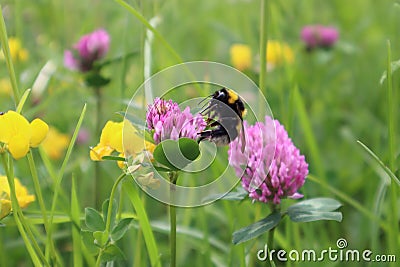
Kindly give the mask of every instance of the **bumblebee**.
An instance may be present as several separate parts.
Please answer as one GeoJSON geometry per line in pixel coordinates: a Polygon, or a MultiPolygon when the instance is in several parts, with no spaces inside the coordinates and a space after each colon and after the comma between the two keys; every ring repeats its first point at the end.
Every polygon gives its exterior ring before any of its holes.
{"type": "Polygon", "coordinates": [[[244,151],[244,144],[245,146],[243,127],[243,118],[246,114],[246,110],[243,102],[237,93],[227,88],[223,88],[209,96],[210,100],[205,108],[200,113],[207,118],[207,130],[200,132],[198,142],[205,140],[213,142],[218,146],[223,146],[228,144],[239,136],[242,130],[242,151],[244,151]]]}

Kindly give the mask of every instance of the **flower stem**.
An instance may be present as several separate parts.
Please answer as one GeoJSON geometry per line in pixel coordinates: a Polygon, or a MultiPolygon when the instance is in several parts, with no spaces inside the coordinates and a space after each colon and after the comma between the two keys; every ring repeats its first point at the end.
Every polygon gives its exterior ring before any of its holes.
{"type": "MultiPolygon", "coordinates": [[[[95,192],[94,197],[95,195],[95,205],[97,208],[101,207],[102,203],[101,202],[102,191],[103,187],[102,186],[101,179],[100,162],[95,162],[95,177],[93,180],[95,184],[94,183],[95,192]]],[[[101,119],[102,101],[101,88],[99,87],[95,87],[94,89],[96,101],[96,116],[95,133],[100,135],[101,127],[100,123],[101,119]]]]}
{"type": "Polygon", "coordinates": [[[46,260],[39,247],[34,239],[30,239],[28,235],[24,229],[28,230],[28,226],[27,226],[20,208],[17,197],[15,187],[14,178],[13,163],[11,159],[6,159],[5,153],[1,154],[3,164],[6,174],[10,190],[11,203],[13,212],[13,216],[18,229],[27,249],[32,261],[35,266],[41,266],[43,265],[40,260],[41,259],[46,266],[50,266],[49,265],[46,260]]]}
{"type": "MultiPolygon", "coordinates": [[[[269,231],[267,243],[268,251],[267,250],[268,255],[267,256],[269,263],[271,267],[275,266],[275,264],[273,260],[270,256],[269,250],[270,252],[273,248],[274,242],[274,235],[276,227],[274,227],[269,231]]],[[[280,207],[277,205],[273,204],[270,206],[271,212],[272,213],[278,212],[280,211],[280,207]]]]}
{"type": "MultiPolygon", "coordinates": [[[[113,205],[113,201],[116,190],[120,182],[125,178],[126,174],[124,173],[122,173],[116,180],[111,190],[108,207],[107,212],[107,217],[105,229],[105,233],[109,234],[110,232],[111,224],[111,220],[113,205]]],[[[96,261],[96,266],[100,266],[101,262],[101,258],[103,254],[104,250],[105,249],[101,249],[96,261]]]]}
{"type": "Polygon", "coordinates": [[[175,192],[175,186],[177,182],[178,177],[178,173],[176,172],[170,172],[169,175],[170,181],[172,184],[170,187],[170,203],[169,207],[170,219],[170,255],[171,259],[170,260],[170,267],[176,267],[176,208],[174,205],[175,195],[174,190],[175,192]]]}
{"type": "Polygon", "coordinates": [[[12,60],[8,43],[7,32],[2,11],[2,8],[0,4],[0,40],[6,63],[12,87],[13,94],[15,105],[16,107],[20,101],[20,97],[18,89],[16,76],[12,60]]]}
{"type": "Polygon", "coordinates": [[[261,11],[260,18],[260,43],[259,52],[260,56],[259,60],[260,64],[259,85],[259,87],[264,94],[265,96],[266,94],[266,89],[265,85],[266,75],[266,67],[267,61],[266,63],[267,43],[268,34],[267,27],[267,18],[268,8],[267,4],[268,0],[262,0],[261,2],[260,13],[261,11]]]}
{"type": "MultiPolygon", "coordinates": [[[[39,204],[40,209],[42,214],[44,225],[46,233],[49,231],[49,224],[47,216],[46,207],[44,202],[42,193],[34,160],[31,152],[27,154],[27,156],[29,165],[35,190],[39,204]]],[[[54,244],[52,239],[49,241],[51,242],[46,244],[46,259],[48,259],[47,252],[48,251],[51,255],[53,259],[56,259],[54,251],[54,244]]]]}

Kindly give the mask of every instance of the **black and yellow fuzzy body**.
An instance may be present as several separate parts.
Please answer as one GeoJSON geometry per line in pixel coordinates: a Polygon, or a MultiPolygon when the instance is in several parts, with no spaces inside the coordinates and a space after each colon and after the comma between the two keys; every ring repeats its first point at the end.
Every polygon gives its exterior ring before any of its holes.
{"type": "MultiPolygon", "coordinates": [[[[203,116],[207,117],[208,129],[200,132],[198,142],[205,140],[213,142],[218,146],[228,145],[232,141],[238,137],[243,127],[243,118],[246,114],[246,110],[243,102],[237,93],[227,88],[222,88],[209,97],[211,98],[208,104],[201,113],[203,116]]],[[[244,142],[242,142],[243,146],[244,142]]]]}

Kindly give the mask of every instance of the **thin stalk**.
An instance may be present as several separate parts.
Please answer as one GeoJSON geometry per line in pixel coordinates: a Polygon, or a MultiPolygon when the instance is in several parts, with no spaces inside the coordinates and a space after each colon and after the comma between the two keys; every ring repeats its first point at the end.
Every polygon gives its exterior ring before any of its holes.
{"type": "Polygon", "coordinates": [[[176,267],[176,208],[173,203],[174,202],[175,195],[174,190],[175,192],[175,186],[177,182],[178,174],[175,172],[170,172],[169,177],[170,177],[170,181],[172,185],[170,187],[170,201],[172,204],[169,205],[170,223],[170,267],[176,267]]]}
{"type": "MultiPolygon", "coordinates": [[[[389,169],[393,171],[394,170],[396,157],[395,152],[395,129],[394,122],[395,124],[394,113],[395,115],[394,107],[394,103],[395,99],[393,91],[392,78],[391,50],[390,41],[387,41],[387,54],[388,52],[387,61],[387,116],[388,122],[389,154],[389,169]]],[[[390,202],[391,212],[389,212],[389,218],[390,230],[388,234],[389,238],[389,248],[391,253],[394,253],[398,251],[398,245],[399,227],[398,220],[397,191],[397,187],[392,179],[391,182],[391,187],[390,202]]],[[[397,266],[394,262],[389,265],[392,266],[397,266]]]]}
{"type": "MultiPolygon", "coordinates": [[[[45,229],[46,233],[48,232],[49,228],[49,223],[48,221],[46,207],[44,202],[42,193],[36,168],[31,150],[27,155],[29,165],[35,190],[39,204],[40,209],[42,216],[45,229]]],[[[51,258],[55,259],[54,246],[53,240],[51,239],[50,243],[46,243],[46,259],[49,260],[47,253],[49,250],[49,254],[53,257],[51,258]]]]}
{"type": "MultiPolygon", "coordinates": [[[[270,255],[269,251],[273,250],[274,242],[274,235],[276,227],[274,227],[269,231],[267,243],[267,250],[268,256],[267,254],[268,261],[271,267],[274,266],[275,266],[275,264],[272,258],[270,255]]],[[[271,204],[273,205],[270,206],[271,212],[271,213],[278,212],[279,212],[280,208],[278,205],[271,204]]]]}
{"type": "Polygon", "coordinates": [[[259,52],[260,56],[259,60],[260,64],[259,85],[259,87],[265,96],[266,96],[266,88],[265,84],[266,78],[266,63],[267,43],[268,33],[267,28],[268,6],[268,1],[266,0],[261,0],[260,15],[260,33],[259,31],[260,43],[259,52]]]}
{"type": "Polygon", "coordinates": [[[23,221],[23,215],[20,208],[16,194],[14,179],[14,175],[13,166],[12,160],[9,159],[7,163],[6,155],[3,152],[1,155],[3,164],[6,174],[10,190],[11,203],[13,212],[12,213],[16,224],[22,238],[23,238],[24,242],[32,261],[35,266],[42,266],[42,263],[39,258],[41,258],[46,265],[49,266],[45,259],[43,254],[38,255],[39,252],[35,251],[37,245],[37,243],[35,247],[31,242],[35,242],[35,240],[30,240],[25,230],[27,227],[23,221]]]}
{"type": "MultiPolygon", "coordinates": [[[[95,164],[95,176],[93,180],[94,184],[95,192],[94,197],[95,195],[95,205],[97,208],[101,207],[102,203],[102,197],[101,199],[102,189],[102,185],[100,176],[101,176],[100,166],[100,162],[96,161],[95,164]]],[[[101,122],[102,100],[101,88],[98,87],[94,88],[94,89],[96,101],[96,119],[95,132],[96,134],[100,134],[101,129],[100,120],[101,122]]]]}
{"type": "Polygon", "coordinates": [[[1,45],[4,55],[11,83],[14,98],[15,106],[19,103],[20,99],[15,71],[12,61],[10,50],[8,44],[7,32],[5,23],[2,11],[2,7],[0,4],[0,39],[1,45]]]}
{"type": "MultiPolygon", "coordinates": [[[[105,233],[110,233],[111,225],[111,220],[113,204],[113,201],[115,193],[120,182],[125,178],[126,174],[124,173],[122,173],[116,180],[111,190],[109,201],[109,203],[107,213],[107,217],[105,229],[105,233]]],[[[103,254],[104,250],[100,250],[100,252],[97,258],[96,262],[96,266],[100,266],[101,262],[101,258],[103,254]]]]}

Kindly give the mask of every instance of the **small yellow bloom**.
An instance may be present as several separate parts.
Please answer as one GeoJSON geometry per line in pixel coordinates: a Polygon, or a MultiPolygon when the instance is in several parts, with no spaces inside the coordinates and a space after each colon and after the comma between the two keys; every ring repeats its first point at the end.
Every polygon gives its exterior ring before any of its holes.
{"type": "MultiPolygon", "coordinates": [[[[9,37],[11,38],[8,38],[8,43],[12,60],[17,61],[23,62],[27,60],[29,57],[28,51],[22,47],[22,45],[19,39],[13,37],[9,37]]],[[[0,53],[0,58],[3,59],[4,59],[4,55],[2,51],[0,53]]]]}
{"type": "Polygon", "coordinates": [[[61,158],[65,149],[66,149],[70,141],[70,139],[68,135],[59,132],[56,128],[50,126],[47,136],[44,140],[42,144],[43,148],[48,156],[52,159],[56,160],[57,159],[61,158]]]}
{"type": "Polygon", "coordinates": [[[1,79],[0,80],[0,94],[7,95],[11,95],[12,91],[11,83],[9,79],[7,78],[3,78],[1,79]]]}
{"type": "MultiPolygon", "coordinates": [[[[91,148],[90,152],[90,156],[91,160],[96,161],[101,161],[103,157],[111,155],[114,151],[118,152],[120,157],[129,157],[137,154],[141,152],[146,149],[152,153],[154,151],[155,145],[148,142],[144,140],[144,138],[139,135],[138,132],[128,120],[124,120],[123,122],[118,122],[108,121],[104,127],[101,134],[100,141],[95,147],[91,148]]],[[[125,168],[125,163],[122,161],[118,161],[117,163],[120,168],[125,168]]]]}
{"type": "Polygon", "coordinates": [[[269,40],[267,43],[267,51],[266,60],[269,68],[273,68],[276,66],[282,65],[284,63],[293,63],[294,61],[294,55],[292,50],[289,45],[283,42],[281,42],[273,40],[269,40]]]}
{"type": "Polygon", "coordinates": [[[47,134],[49,130],[49,126],[43,121],[40,119],[34,119],[31,123],[32,134],[30,142],[30,146],[32,147],[36,147],[39,146],[46,137],[47,134]]]}
{"type": "Polygon", "coordinates": [[[235,44],[230,47],[230,52],[231,62],[234,67],[239,70],[242,71],[250,68],[252,64],[252,53],[250,48],[248,45],[240,44],[235,44]]]}
{"type": "MultiPolygon", "coordinates": [[[[0,219],[4,218],[6,216],[10,213],[12,209],[11,206],[10,189],[7,178],[6,176],[0,176],[0,219]]],[[[21,208],[25,208],[36,199],[34,195],[30,195],[26,187],[23,186],[20,182],[18,178],[14,178],[15,185],[15,189],[18,202],[18,203],[21,208]]]]}
{"type": "Polygon", "coordinates": [[[48,127],[46,123],[39,119],[36,119],[30,123],[20,114],[11,110],[6,113],[0,115],[0,142],[6,144],[9,152],[10,152],[14,159],[19,159],[25,156],[28,152],[30,147],[36,147],[42,142],[48,131],[48,127]]]}

